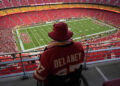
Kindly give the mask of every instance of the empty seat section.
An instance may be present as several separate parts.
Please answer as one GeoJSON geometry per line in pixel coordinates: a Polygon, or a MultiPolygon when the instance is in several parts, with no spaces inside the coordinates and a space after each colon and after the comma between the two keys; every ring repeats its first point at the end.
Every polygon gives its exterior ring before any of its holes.
{"type": "Polygon", "coordinates": [[[28,5],[28,4],[27,0],[19,0],[21,6],[25,6],[28,5]]]}
{"type": "Polygon", "coordinates": [[[95,16],[95,12],[96,14],[95,10],[90,10],[89,8],[88,16],[92,18],[96,17],[95,16]]]}
{"type": "Polygon", "coordinates": [[[9,16],[5,16],[3,17],[4,19],[3,23],[4,21],[6,26],[4,27],[9,28],[14,28],[12,27],[16,26],[16,24],[14,20],[10,19],[10,17],[9,16]]]}
{"type": "Polygon", "coordinates": [[[21,5],[20,4],[18,0],[11,0],[11,2],[13,6],[13,7],[17,7],[21,5]]]}
{"type": "Polygon", "coordinates": [[[15,15],[17,14],[14,14],[9,16],[12,20],[16,22],[16,25],[22,25],[24,23],[19,19],[21,18],[17,18],[19,17],[15,15]]]}
{"type": "Polygon", "coordinates": [[[0,9],[4,8],[3,1],[0,1],[0,9]]]}
{"type": "Polygon", "coordinates": [[[88,10],[87,9],[83,9],[82,12],[82,17],[87,17],[88,15],[88,10]]]}
{"type": "Polygon", "coordinates": [[[12,7],[11,1],[9,0],[1,0],[3,1],[6,8],[12,7]]]}
{"type": "Polygon", "coordinates": [[[39,11],[38,14],[39,17],[41,22],[45,22],[48,21],[48,14],[47,16],[48,13],[44,11],[39,11]]]}
{"type": "Polygon", "coordinates": [[[56,10],[52,10],[48,11],[49,16],[48,14],[48,16],[51,21],[53,20],[57,20],[57,17],[55,13],[58,11],[56,10]]]}
{"type": "Polygon", "coordinates": [[[32,24],[32,22],[28,16],[24,13],[17,14],[17,16],[22,20],[24,25],[28,25],[32,24]]]}
{"type": "Polygon", "coordinates": [[[71,9],[64,9],[66,10],[62,10],[63,15],[64,13],[64,18],[70,18],[74,16],[73,14],[73,10],[71,9]]]}
{"type": "Polygon", "coordinates": [[[39,17],[37,12],[28,12],[27,15],[31,18],[32,22],[32,24],[39,23],[40,21],[39,17]]]}

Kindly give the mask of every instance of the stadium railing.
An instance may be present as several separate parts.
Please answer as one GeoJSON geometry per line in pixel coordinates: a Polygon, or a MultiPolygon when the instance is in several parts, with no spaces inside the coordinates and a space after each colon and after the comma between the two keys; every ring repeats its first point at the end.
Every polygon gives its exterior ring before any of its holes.
{"type": "MultiPolygon", "coordinates": [[[[34,72],[34,71],[37,67],[37,65],[39,65],[40,56],[43,51],[44,50],[40,50],[38,51],[33,51],[25,52],[13,53],[1,54],[0,57],[0,78],[12,77],[19,76],[23,76],[23,78],[26,78],[27,77],[34,72]]],[[[83,64],[84,68],[87,69],[87,65],[90,64],[98,63],[103,62],[118,60],[120,60],[120,46],[118,47],[110,47],[105,49],[91,50],[90,51],[89,46],[92,44],[86,44],[85,47],[86,45],[85,54],[86,52],[85,58],[83,64]],[[111,55],[106,56],[106,53],[103,53],[104,52],[109,52],[108,54],[111,54],[111,55]],[[112,56],[112,55],[111,52],[113,52],[113,50],[116,55],[112,56]],[[102,55],[98,52],[101,52],[104,54],[102,55]],[[93,53],[91,56],[88,54],[93,53]],[[92,58],[89,57],[94,57],[92,58]]],[[[120,41],[115,42],[119,44],[120,42],[120,41]]]]}

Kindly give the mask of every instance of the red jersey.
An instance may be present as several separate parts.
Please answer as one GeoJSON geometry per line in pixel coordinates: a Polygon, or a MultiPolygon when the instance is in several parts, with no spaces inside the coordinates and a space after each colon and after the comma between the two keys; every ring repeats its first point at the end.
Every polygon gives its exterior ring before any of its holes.
{"type": "Polygon", "coordinates": [[[40,62],[40,64],[36,71],[34,73],[34,78],[41,81],[42,79],[43,81],[47,79],[47,76],[50,74],[57,75],[61,76],[59,75],[64,75],[69,74],[69,73],[74,71],[79,68],[80,64],[83,62],[85,54],[82,46],[80,42],[72,42],[72,43],[65,45],[59,46],[55,46],[49,49],[45,50],[41,57],[40,62]]]}

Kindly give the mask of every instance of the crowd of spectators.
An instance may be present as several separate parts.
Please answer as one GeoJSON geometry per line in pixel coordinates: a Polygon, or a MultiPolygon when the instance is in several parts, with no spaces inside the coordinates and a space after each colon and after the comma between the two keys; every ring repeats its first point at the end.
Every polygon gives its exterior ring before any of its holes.
{"type": "Polygon", "coordinates": [[[1,30],[0,31],[0,54],[4,53],[15,52],[18,50],[15,48],[17,48],[15,43],[16,41],[15,40],[11,29],[3,29],[1,30]]]}
{"type": "Polygon", "coordinates": [[[118,42],[114,42],[116,41],[120,41],[120,30],[119,30],[115,33],[110,33],[112,32],[108,33],[106,34],[108,35],[103,36],[102,37],[100,33],[98,36],[95,36],[90,38],[84,39],[81,41],[85,46],[84,48],[86,48],[86,44],[89,44],[89,49],[92,50],[104,49],[112,47],[119,47],[120,45],[120,43],[118,42]]]}

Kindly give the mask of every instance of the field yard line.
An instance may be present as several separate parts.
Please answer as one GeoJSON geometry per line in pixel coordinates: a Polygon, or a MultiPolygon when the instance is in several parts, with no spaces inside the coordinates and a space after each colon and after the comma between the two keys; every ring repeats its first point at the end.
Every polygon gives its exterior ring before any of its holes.
{"type": "MultiPolygon", "coordinates": [[[[44,44],[46,43],[42,40],[42,41],[44,44]]],[[[42,36],[43,38],[43,34],[41,34],[42,36]]],[[[39,32],[41,33],[40,30],[39,32]]],[[[39,38],[40,38],[40,37],[39,36],[39,38]]]]}
{"type": "Polygon", "coordinates": [[[19,33],[18,29],[16,29],[17,36],[20,44],[21,50],[24,51],[24,47],[21,39],[19,33]]]}
{"type": "MultiPolygon", "coordinates": [[[[38,32],[37,30],[36,34],[38,37],[40,39],[40,37],[38,33],[38,32]]],[[[44,43],[43,40],[42,43],[44,43]]],[[[41,41],[42,40],[40,40],[40,41],[41,41]]]]}
{"type": "Polygon", "coordinates": [[[32,51],[39,48],[46,48],[44,47],[48,45],[44,45],[42,46],[33,48],[24,50],[24,52],[27,51],[31,51],[32,49],[32,51]]]}
{"type": "Polygon", "coordinates": [[[35,44],[34,44],[32,39],[29,34],[27,30],[25,30],[29,37],[34,47],[35,47],[35,44]]]}
{"type": "MultiPolygon", "coordinates": [[[[30,29],[36,27],[44,26],[53,25],[55,23],[49,23],[51,24],[46,24],[35,26],[33,26],[25,28],[19,28],[22,29],[30,29]]],[[[67,21],[64,22],[71,22],[76,21],[87,20],[91,18],[86,18],[84,19],[75,20],[67,21]]]]}
{"type": "MultiPolygon", "coordinates": [[[[35,39],[35,41],[36,39],[39,45],[40,45],[39,40],[38,42],[38,38],[37,40],[35,36],[32,31],[31,35],[32,33],[35,39]]],[[[31,30],[30,31],[31,33],[31,30]]]]}
{"type": "MultiPolygon", "coordinates": [[[[46,37],[46,36],[44,36],[45,40],[44,38],[45,42],[47,40],[46,37]]],[[[42,33],[44,33],[46,32],[41,30],[42,33]]]]}
{"type": "MultiPolygon", "coordinates": [[[[113,28],[115,29],[105,31],[103,32],[96,33],[94,34],[84,36],[84,37],[88,37],[93,35],[97,35],[101,33],[104,33],[116,30],[116,28],[113,28]]],[[[80,39],[82,37],[76,37],[78,38],[74,38],[73,40],[80,39]]]]}
{"type": "Polygon", "coordinates": [[[96,20],[91,18],[91,19],[96,21],[109,27],[117,29],[116,27],[112,26],[101,21],[96,20]]]}

